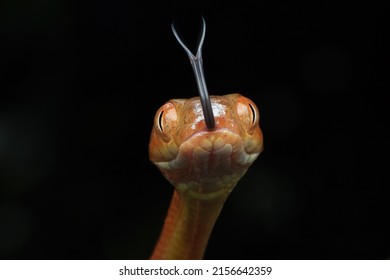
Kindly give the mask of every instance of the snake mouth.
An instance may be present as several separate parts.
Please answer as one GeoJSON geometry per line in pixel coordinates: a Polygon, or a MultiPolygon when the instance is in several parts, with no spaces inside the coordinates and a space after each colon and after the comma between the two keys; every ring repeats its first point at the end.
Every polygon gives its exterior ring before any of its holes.
{"type": "Polygon", "coordinates": [[[222,129],[209,132],[199,132],[192,135],[179,146],[178,151],[175,158],[169,161],[155,163],[160,169],[164,175],[172,184],[180,189],[180,186],[187,187],[191,190],[200,195],[213,196],[212,193],[222,190],[222,192],[228,192],[232,185],[236,184],[260,153],[249,154],[245,151],[244,142],[240,135],[227,129],[222,129]]]}
{"type": "Polygon", "coordinates": [[[155,164],[159,167],[166,170],[179,169],[184,169],[187,167],[192,167],[192,169],[200,168],[204,171],[211,170],[213,166],[219,163],[221,165],[225,165],[229,163],[241,165],[250,165],[257,157],[260,153],[254,153],[250,154],[245,151],[244,143],[242,137],[236,133],[226,129],[209,132],[199,132],[192,135],[183,142],[179,147],[175,158],[171,160],[167,161],[156,162],[155,164]]]}

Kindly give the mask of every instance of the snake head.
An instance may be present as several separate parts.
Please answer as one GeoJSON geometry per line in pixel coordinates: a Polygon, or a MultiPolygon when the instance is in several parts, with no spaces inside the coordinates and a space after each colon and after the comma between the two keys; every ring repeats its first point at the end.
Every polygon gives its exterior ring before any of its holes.
{"type": "Polygon", "coordinates": [[[199,192],[200,188],[205,192],[215,192],[218,188],[233,187],[244,174],[249,167],[263,150],[263,136],[259,125],[260,115],[258,108],[253,101],[239,94],[229,94],[220,96],[214,95],[210,97],[215,120],[215,127],[211,131],[206,125],[199,96],[188,99],[172,99],[159,108],[155,116],[149,147],[149,156],[151,161],[160,169],[163,174],[174,186],[185,189],[189,186],[199,192]]]}

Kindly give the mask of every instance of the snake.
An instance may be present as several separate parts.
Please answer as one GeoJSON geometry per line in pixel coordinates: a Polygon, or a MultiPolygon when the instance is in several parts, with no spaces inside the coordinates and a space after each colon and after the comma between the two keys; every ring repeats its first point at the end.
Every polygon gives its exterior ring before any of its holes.
{"type": "Polygon", "coordinates": [[[158,109],[155,115],[149,143],[149,159],[161,172],[164,177],[173,185],[173,195],[158,239],[149,258],[153,260],[192,260],[203,259],[213,229],[225,202],[234,188],[263,150],[263,135],[260,126],[260,115],[258,107],[252,100],[239,93],[234,93],[222,95],[209,95],[207,89],[204,76],[201,52],[205,31],[205,22],[202,17],[202,34],[197,53],[193,55],[181,40],[172,23],[172,30],[176,38],[189,56],[195,75],[200,95],[187,99],[179,98],[169,100],[158,109]]]}

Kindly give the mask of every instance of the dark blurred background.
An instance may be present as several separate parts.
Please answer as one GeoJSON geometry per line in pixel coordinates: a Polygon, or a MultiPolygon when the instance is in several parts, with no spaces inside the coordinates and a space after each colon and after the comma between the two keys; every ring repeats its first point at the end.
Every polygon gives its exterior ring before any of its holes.
{"type": "Polygon", "coordinates": [[[203,53],[205,72],[210,94],[240,93],[252,99],[260,109],[265,149],[230,196],[213,231],[205,257],[209,259],[386,259],[390,257],[389,202],[389,170],[388,77],[389,51],[384,39],[390,35],[385,25],[386,10],[384,5],[373,2],[347,4],[339,1],[232,1],[161,2],[137,1],[113,1],[73,2],[62,0],[2,0],[0,7],[0,259],[147,259],[160,232],[173,189],[148,158],[148,144],[155,111],[171,98],[189,98],[198,94],[189,59],[173,36],[170,25],[174,21],[191,48],[198,37],[201,14],[208,24],[203,53]]]}

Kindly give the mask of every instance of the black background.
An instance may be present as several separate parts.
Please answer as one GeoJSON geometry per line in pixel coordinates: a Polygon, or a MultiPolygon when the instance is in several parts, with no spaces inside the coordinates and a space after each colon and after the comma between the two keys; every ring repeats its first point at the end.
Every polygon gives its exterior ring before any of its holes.
{"type": "Polygon", "coordinates": [[[203,51],[205,73],[210,94],[240,93],[252,99],[260,109],[265,149],[230,196],[213,231],[205,257],[209,259],[386,259],[390,257],[388,175],[389,144],[388,107],[388,46],[384,41],[389,35],[385,25],[386,10],[382,4],[372,2],[312,1],[221,1],[187,2],[113,1],[73,2],[57,0],[24,1],[1,0],[0,16],[0,259],[147,259],[158,236],[174,189],[148,159],[148,143],[155,111],[171,98],[189,98],[198,94],[188,57],[173,36],[170,26],[173,19],[192,49],[199,34],[199,15],[203,15],[208,26],[203,51]]]}

